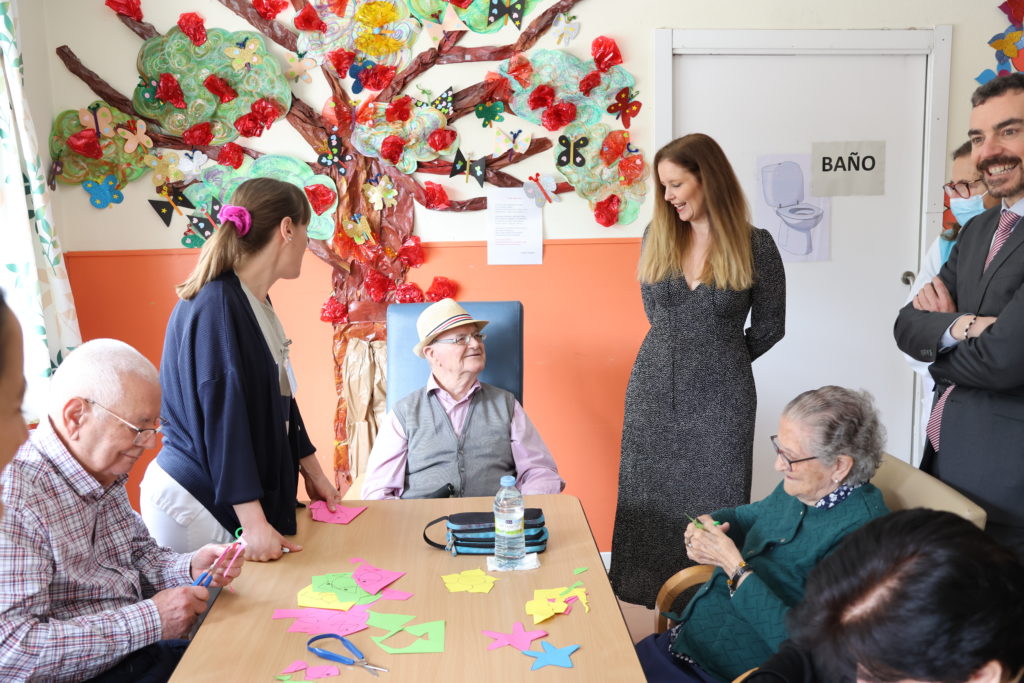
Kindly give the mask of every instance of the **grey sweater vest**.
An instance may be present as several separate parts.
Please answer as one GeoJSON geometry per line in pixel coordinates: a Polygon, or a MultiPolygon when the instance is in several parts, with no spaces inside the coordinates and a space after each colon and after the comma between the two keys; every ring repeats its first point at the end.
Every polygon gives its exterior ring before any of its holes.
{"type": "Polygon", "coordinates": [[[418,390],[401,399],[393,409],[406,434],[408,453],[403,498],[421,498],[450,483],[457,497],[492,496],[496,494],[501,476],[517,474],[509,438],[515,401],[511,392],[481,382],[481,388],[472,396],[461,435],[456,435],[449,419],[438,399],[428,395],[426,388],[418,390]]]}

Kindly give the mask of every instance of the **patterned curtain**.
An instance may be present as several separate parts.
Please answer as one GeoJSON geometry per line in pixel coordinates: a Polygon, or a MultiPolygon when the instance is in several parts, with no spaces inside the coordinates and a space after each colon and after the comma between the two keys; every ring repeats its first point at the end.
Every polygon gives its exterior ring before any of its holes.
{"type": "Polygon", "coordinates": [[[29,387],[24,408],[30,422],[43,415],[47,379],[70,350],[82,342],[62,251],[52,226],[49,195],[37,146],[32,121],[24,95],[22,59],[18,43],[16,9],[13,2],[3,0],[0,4],[0,194],[0,286],[21,324],[25,339],[25,372],[29,387]]]}

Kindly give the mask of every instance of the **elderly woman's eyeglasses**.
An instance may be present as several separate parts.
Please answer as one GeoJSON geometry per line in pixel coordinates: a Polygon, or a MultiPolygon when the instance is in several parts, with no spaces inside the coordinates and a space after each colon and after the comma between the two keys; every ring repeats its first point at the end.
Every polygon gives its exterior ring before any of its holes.
{"type": "Polygon", "coordinates": [[[968,198],[974,194],[978,194],[985,191],[986,187],[982,179],[971,181],[950,182],[944,185],[943,188],[947,196],[951,197],[968,198]]]}
{"type": "Polygon", "coordinates": [[[151,442],[157,434],[162,433],[162,429],[166,421],[162,418],[158,418],[158,425],[154,428],[139,428],[110,410],[101,404],[91,399],[86,398],[85,400],[88,404],[93,405],[101,409],[122,423],[136,434],[132,444],[135,446],[144,446],[151,442]]]}
{"type": "Polygon", "coordinates": [[[459,335],[455,337],[440,339],[436,339],[431,343],[436,344],[450,344],[467,346],[472,338],[482,343],[486,338],[486,334],[481,332],[476,333],[459,335]]]}
{"type": "Polygon", "coordinates": [[[804,458],[792,459],[786,455],[782,448],[778,444],[777,435],[773,435],[769,438],[778,457],[782,458],[787,464],[787,470],[792,471],[794,464],[811,460],[817,459],[817,456],[813,456],[804,458]]]}

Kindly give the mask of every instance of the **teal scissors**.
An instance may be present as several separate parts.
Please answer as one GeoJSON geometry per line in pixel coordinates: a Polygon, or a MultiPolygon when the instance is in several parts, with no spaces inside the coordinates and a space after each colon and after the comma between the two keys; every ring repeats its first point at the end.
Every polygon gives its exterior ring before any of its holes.
{"type": "Polygon", "coordinates": [[[354,644],[345,637],[335,634],[321,634],[310,639],[307,643],[307,649],[322,658],[348,665],[359,666],[374,676],[379,676],[378,672],[388,672],[387,668],[372,665],[367,662],[364,656],[354,644]],[[332,651],[313,646],[313,643],[324,639],[335,639],[340,641],[357,659],[343,656],[332,651]]]}

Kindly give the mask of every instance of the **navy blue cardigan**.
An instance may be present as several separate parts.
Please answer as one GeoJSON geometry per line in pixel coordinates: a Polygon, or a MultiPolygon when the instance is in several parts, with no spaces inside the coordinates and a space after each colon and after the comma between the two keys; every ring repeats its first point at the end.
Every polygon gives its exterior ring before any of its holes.
{"type": "Polygon", "coordinates": [[[178,301],[167,326],[160,371],[163,417],[168,420],[157,463],[212,513],[224,528],[232,532],[240,525],[232,505],[259,499],[268,522],[281,534],[294,534],[298,461],[316,451],[307,435],[296,401],[281,396],[278,369],[235,272],[229,271],[205,285],[193,299],[178,301]]]}

